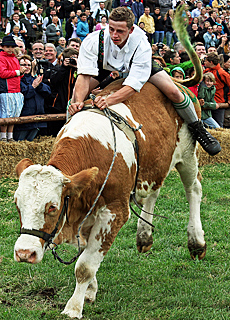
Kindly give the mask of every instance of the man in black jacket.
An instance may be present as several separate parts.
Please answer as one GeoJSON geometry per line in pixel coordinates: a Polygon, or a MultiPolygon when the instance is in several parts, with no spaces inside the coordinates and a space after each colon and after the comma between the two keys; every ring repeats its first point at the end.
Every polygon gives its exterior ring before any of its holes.
{"type": "Polygon", "coordinates": [[[33,43],[36,39],[36,32],[38,28],[36,20],[31,17],[31,11],[27,11],[26,13],[26,17],[20,20],[25,26],[25,27],[27,31],[25,35],[25,39],[26,49],[27,49],[31,50],[31,43],[33,43]]]}
{"type": "MultiPolygon", "coordinates": [[[[77,77],[77,61],[78,53],[76,49],[70,48],[66,48],[62,53],[62,60],[61,64],[51,76],[50,82],[51,84],[52,93],[55,97],[52,107],[49,107],[45,112],[55,114],[62,113],[66,113],[67,104],[72,96],[73,91],[74,87],[77,77]]],[[[56,136],[63,125],[64,125],[65,121],[55,121],[55,123],[48,123],[48,134],[51,135],[56,136]]]]}

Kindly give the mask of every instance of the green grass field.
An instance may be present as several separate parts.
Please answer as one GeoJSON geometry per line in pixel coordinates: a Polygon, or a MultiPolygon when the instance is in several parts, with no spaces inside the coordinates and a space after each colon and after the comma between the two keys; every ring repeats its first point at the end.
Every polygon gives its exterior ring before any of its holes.
{"type": "MultiPolygon", "coordinates": [[[[185,199],[184,191],[177,172],[173,171],[166,180],[156,206],[156,213],[162,214],[169,217],[169,219],[154,218],[155,231],[153,235],[154,239],[152,248],[147,254],[138,254],[135,242],[137,218],[133,215],[126,225],[121,229],[111,249],[105,258],[97,274],[99,287],[96,302],[91,305],[85,304],[83,316],[85,320],[166,320],[211,320],[230,319],[230,281],[229,260],[230,248],[229,237],[230,165],[216,165],[200,168],[203,178],[203,200],[201,206],[201,217],[207,245],[207,255],[202,261],[195,261],[191,260],[187,246],[188,204],[185,199]]],[[[20,225],[16,209],[13,202],[14,191],[17,187],[17,181],[2,178],[0,192],[0,319],[9,320],[44,320],[69,319],[60,313],[75,289],[74,264],[70,266],[65,266],[54,260],[51,252],[47,252],[42,262],[37,265],[32,265],[14,262],[13,257],[14,244],[19,234],[20,225]]],[[[66,259],[72,258],[77,252],[70,246],[62,245],[58,251],[66,259]]]]}

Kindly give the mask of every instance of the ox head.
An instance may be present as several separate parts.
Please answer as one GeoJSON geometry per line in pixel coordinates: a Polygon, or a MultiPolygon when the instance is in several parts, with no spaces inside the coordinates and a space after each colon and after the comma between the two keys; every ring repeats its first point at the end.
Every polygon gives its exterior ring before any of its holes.
{"type": "MultiPolygon", "coordinates": [[[[51,234],[57,224],[64,201],[64,197],[69,196],[79,197],[84,189],[90,186],[91,181],[94,179],[98,172],[98,168],[93,168],[82,171],[72,176],[64,176],[61,171],[51,166],[34,165],[30,159],[24,159],[16,166],[16,172],[19,178],[19,184],[15,194],[15,201],[19,214],[22,229],[30,230],[35,229],[46,233],[51,234]]],[[[46,246],[46,241],[36,236],[28,234],[22,234],[15,243],[14,254],[14,259],[19,262],[39,263],[42,260],[46,246]]],[[[63,217],[55,237],[61,232],[66,220],[66,216],[63,217]]]]}

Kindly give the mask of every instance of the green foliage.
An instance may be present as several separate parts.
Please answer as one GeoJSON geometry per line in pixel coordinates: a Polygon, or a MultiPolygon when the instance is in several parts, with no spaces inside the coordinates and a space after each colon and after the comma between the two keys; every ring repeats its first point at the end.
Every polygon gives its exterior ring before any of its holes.
{"type": "MultiPolygon", "coordinates": [[[[195,261],[191,260],[187,246],[188,204],[185,199],[184,189],[177,173],[174,170],[166,180],[157,203],[155,212],[169,217],[169,219],[154,218],[155,229],[153,235],[153,247],[147,254],[138,254],[135,243],[137,219],[133,214],[129,221],[120,231],[114,243],[105,258],[97,274],[98,283],[99,287],[96,302],[91,305],[86,304],[84,308],[84,319],[89,320],[167,320],[211,320],[230,319],[230,275],[228,259],[230,253],[229,234],[229,201],[230,165],[216,165],[200,168],[203,178],[203,200],[201,206],[201,218],[207,244],[207,255],[202,261],[195,261]]],[[[75,289],[74,265],[65,266],[54,260],[50,251],[46,253],[42,262],[36,265],[13,262],[13,250],[14,244],[19,234],[20,225],[16,209],[13,202],[13,194],[17,187],[17,181],[1,178],[0,195],[0,273],[0,320],[50,320],[69,319],[60,313],[75,289]]],[[[70,259],[76,254],[76,249],[66,245],[62,245],[59,250],[63,258],[70,259]]]]}

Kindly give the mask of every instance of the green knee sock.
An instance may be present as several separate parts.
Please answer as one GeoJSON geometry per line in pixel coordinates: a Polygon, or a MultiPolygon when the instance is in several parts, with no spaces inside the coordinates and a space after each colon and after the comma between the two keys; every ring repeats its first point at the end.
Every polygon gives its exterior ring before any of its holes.
{"type": "Polygon", "coordinates": [[[174,103],[173,101],[173,104],[177,112],[185,122],[190,123],[188,124],[198,121],[198,118],[193,104],[191,100],[187,95],[183,93],[185,98],[182,102],[178,103],[174,103]]]}

